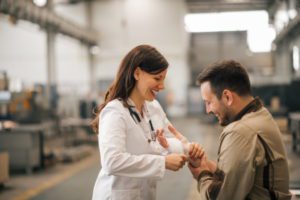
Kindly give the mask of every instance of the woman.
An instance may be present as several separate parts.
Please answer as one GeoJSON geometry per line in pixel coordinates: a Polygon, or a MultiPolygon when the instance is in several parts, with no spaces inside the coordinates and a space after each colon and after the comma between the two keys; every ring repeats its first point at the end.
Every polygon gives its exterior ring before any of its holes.
{"type": "MultiPolygon", "coordinates": [[[[155,48],[148,45],[140,45],[131,50],[124,58],[120,65],[116,78],[106,94],[104,103],[100,105],[97,116],[93,122],[93,127],[99,134],[99,145],[102,168],[95,183],[93,194],[93,200],[104,200],[108,199],[119,200],[151,200],[155,199],[156,193],[156,181],[164,176],[166,169],[176,171],[182,167],[186,161],[186,156],[183,154],[168,154],[168,151],[160,145],[156,139],[156,131],[162,134],[162,129],[166,127],[169,123],[160,105],[155,99],[158,92],[164,88],[164,81],[167,73],[168,63],[166,60],[155,48]]],[[[179,140],[175,141],[170,140],[168,144],[174,144],[178,146],[182,146],[179,140]]]]}

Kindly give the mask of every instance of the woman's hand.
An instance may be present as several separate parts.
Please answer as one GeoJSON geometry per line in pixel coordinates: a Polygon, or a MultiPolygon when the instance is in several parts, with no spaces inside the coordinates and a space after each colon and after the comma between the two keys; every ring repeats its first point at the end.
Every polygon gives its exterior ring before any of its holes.
{"type": "Polygon", "coordinates": [[[172,170],[173,171],[177,171],[185,165],[187,159],[185,155],[181,154],[171,154],[167,155],[165,159],[165,163],[166,169],[172,170]]]}
{"type": "Polygon", "coordinates": [[[165,131],[162,129],[158,129],[156,132],[156,136],[158,140],[158,141],[162,147],[166,148],[165,149],[169,148],[169,145],[167,140],[163,133],[165,131]]]}

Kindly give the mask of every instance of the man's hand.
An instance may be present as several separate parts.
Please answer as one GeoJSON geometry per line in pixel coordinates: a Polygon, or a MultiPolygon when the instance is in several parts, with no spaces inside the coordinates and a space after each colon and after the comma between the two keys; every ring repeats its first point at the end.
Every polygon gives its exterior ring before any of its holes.
{"type": "Polygon", "coordinates": [[[185,155],[177,154],[170,154],[166,156],[165,161],[166,169],[172,170],[173,171],[177,171],[184,166],[187,159],[185,155]]]}
{"type": "Polygon", "coordinates": [[[195,168],[199,167],[201,164],[201,160],[204,155],[205,157],[205,152],[203,148],[197,143],[190,143],[189,146],[189,153],[188,151],[189,157],[189,164],[195,168]]]}
{"type": "Polygon", "coordinates": [[[200,162],[200,166],[195,168],[196,167],[193,167],[190,163],[188,166],[194,178],[197,179],[201,172],[205,170],[208,171],[212,172],[213,173],[215,172],[216,166],[213,162],[208,160],[206,156],[204,155],[200,162]]]}
{"type": "Polygon", "coordinates": [[[189,148],[189,154],[190,158],[194,160],[199,159],[200,159],[204,156],[205,152],[203,148],[197,143],[190,143],[189,148]]]}
{"type": "MultiPolygon", "coordinates": [[[[169,146],[168,142],[165,137],[163,133],[165,131],[162,129],[158,129],[156,132],[156,136],[161,146],[162,146],[167,149],[169,146]]],[[[168,126],[169,131],[173,134],[175,138],[182,142],[184,144],[188,144],[188,140],[178,131],[171,125],[168,126]]]]}

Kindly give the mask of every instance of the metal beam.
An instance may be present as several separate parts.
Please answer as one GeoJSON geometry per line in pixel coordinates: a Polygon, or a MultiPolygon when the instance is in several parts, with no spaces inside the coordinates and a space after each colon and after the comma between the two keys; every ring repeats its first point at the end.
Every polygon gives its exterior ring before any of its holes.
{"type": "Polygon", "coordinates": [[[186,0],[187,5],[190,12],[210,12],[231,11],[235,11],[256,10],[267,10],[270,4],[270,3],[275,0],[242,0],[238,1],[236,0],[232,1],[226,0],[186,0]]]}
{"type": "Polygon", "coordinates": [[[0,12],[13,16],[17,19],[21,19],[29,21],[37,24],[41,27],[46,29],[50,28],[56,32],[69,36],[81,41],[89,46],[97,45],[97,38],[98,40],[97,32],[89,28],[81,27],[70,21],[63,18],[63,17],[59,16],[55,13],[45,8],[41,8],[36,6],[29,1],[21,0],[0,0],[0,12]]]}
{"type": "MultiPolygon", "coordinates": [[[[52,102],[55,102],[55,97],[51,91],[52,91],[52,87],[56,87],[57,86],[56,67],[56,60],[55,45],[56,35],[57,35],[55,31],[49,28],[48,27],[46,31],[47,35],[47,76],[46,93],[47,101],[48,99],[48,104],[49,108],[52,108],[52,102]]],[[[48,0],[47,5],[48,12],[49,11],[53,11],[53,2],[52,0],[48,0]]]]}
{"type": "Polygon", "coordinates": [[[190,12],[212,12],[231,11],[238,11],[257,10],[265,10],[267,9],[267,5],[265,4],[256,4],[252,5],[244,4],[222,4],[212,3],[210,4],[188,3],[188,8],[190,12]]]}
{"type": "MultiPolygon", "coordinates": [[[[92,47],[88,47],[87,49],[88,55],[89,64],[90,80],[90,91],[96,91],[96,75],[95,70],[96,64],[96,60],[95,56],[92,52],[92,47]]],[[[86,3],[86,14],[87,12],[86,18],[87,18],[86,20],[88,24],[88,27],[92,27],[93,22],[92,11],[92,4],[90,1],[86,3]]]]}
{"type": "Polygon", "coordinates": [[[297,15],[294,19],[290,21],[286,27],[278,34],[273,42],[276,44],[277,44],[281,43],[284,39],[291,35],[293,35],[293,33],[298,34],[299,34],[300,30],[300,15],[297,15]]]}
{"type": "Polygon", "coordinates": [[[276,0],[272,3],[270,3],[268,8],[269,18],[271,19],[271,23],[273,21],[275,14],[279,7],[281,3],[279,0],[276,0]]]}

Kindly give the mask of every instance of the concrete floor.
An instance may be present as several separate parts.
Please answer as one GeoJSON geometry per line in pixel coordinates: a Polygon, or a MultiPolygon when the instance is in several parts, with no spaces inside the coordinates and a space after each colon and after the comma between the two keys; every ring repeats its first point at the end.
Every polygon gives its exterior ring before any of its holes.
{"type": "MultiPolygon", "coordinates": [[[[0,200],[22,200],[20,199],[43,200],[61,199],[68,200],[82,200],[91,199],[93,187],[96,178],[100,167],[98,151],[97,147],[95,147],[92,155],[80,161],[70,164],[60,164],[42,171],[36,172],[30,176],[22,174],[12,176],[9,182],[6,183],[4,188],[0,190],[0,200]]],[[[221,128],[216,124],[205,123],[198,118],[180,118],[171,120],[175,127],[185,135],[190,141],[194,141],[203,145],[210,159],[215,159],[217,154],[218,139],[221,128]]],[[[194,181],[186,166],[178,172],[167,172],[163,180],[158,182],[157,193],[157,200],[164,200],[168,199],[177,200],[190,200],[197,199],[196,181],[194,181]]],[[[290,135],[283,135],[284,140],[286,145],[289,158],[289,162],[291,178],[291,186],[300,188],[300,154],[293,153],[290,149],[290,135]]]]}

